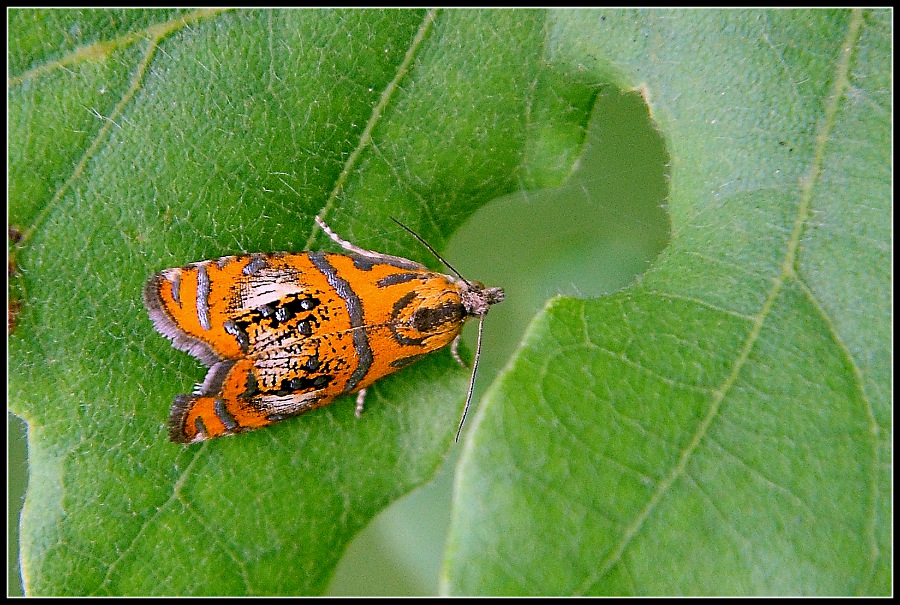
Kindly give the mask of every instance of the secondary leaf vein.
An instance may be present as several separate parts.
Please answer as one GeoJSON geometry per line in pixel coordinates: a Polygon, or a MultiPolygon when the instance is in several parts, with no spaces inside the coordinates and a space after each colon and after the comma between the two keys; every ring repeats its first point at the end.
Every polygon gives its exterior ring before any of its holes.
{"type": "Polygon", "coordinates": [[[862,11],[854,10],[836,67],[836,76],[825,106],[822,125],[816,138],[816,148],[810,170],[801,182],[800,201],[793,229],[779,273],[774,277],[772,285],[733,365],[731,371],[718,389],[714,390],[709,410],[701,420],[694,434],[671,471],[659,484],[645,506],[625,529],[619,541],[597,568],[577,589],[577,593],[584,593],[609,571],[621,558],[624,552],[647,518],[678,478],[684,474],[688,461],[705,436],[726,395],[735,384],[762,330],[765,321],[769,316],[788,279],[797,279],[796,267],[798,251],[805,225],[809,219],[813,192],[816,182],[821,175],[826,146],[835,123],[840,100],[847,86],[847,77],[852,52],[858,40],[862,22],[862,11]]]}
{"type": "MultiPolygon", "coordinates": [[[[372,132],[381,119],[393,95],[400,83],[406,76],[438,13],[438,9],[430,9],[426,14],[402,61],[398,67],[393,78],[384,89],[378,102],[373,108],[368,121],[361,134],[356,147],[348,157],[342,169],[326,202],[318,214],[324,219],[332,208],[343,187],[361,155],[372,142],[372,132]]],[[[314,224],[305,248],[310,249],[319,230],[318,226],[314,224]]]]}

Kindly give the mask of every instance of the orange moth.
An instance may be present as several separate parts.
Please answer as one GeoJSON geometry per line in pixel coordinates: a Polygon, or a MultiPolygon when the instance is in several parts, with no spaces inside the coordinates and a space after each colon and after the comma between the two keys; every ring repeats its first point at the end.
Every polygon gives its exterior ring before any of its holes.
{"type": "MultiPolygon", "coordinates": [[[[343,394],[357,393],[357,416],[362,412],[366,388],[380,378],[401,369],[450,343],[454,354],[464,322],[471,317],[479,318],[478,342],[468,394],[457,434],[457,440],[470,403],[480,351],[483,319],[490,306],[504,300],[503,289],[466,280],[447,264],[455,275],[439,274],[414,261],[358,248],[337,236],[318,216],[315,221],[347,253],[313,252],[279,252],[228,256],[164,270],[152,276],[145,285],[143,299],[156,330],[173,341],[173,346],[194,356],[210,367],[204,381],[191,393],[176,396],[169,419],[169,439],[179,443],[192,443],[260,428],[328,404],[343,394]]],[[[403,226],[436,255],[430,245],[403,226]]]]}

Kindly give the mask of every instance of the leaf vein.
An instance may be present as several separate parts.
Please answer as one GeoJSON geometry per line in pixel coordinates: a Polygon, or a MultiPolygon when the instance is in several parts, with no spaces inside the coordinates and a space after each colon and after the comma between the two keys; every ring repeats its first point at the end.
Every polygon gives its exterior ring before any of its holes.
{"type": "Polygon", "coordinates": [[[109,565],[103,579],[97,587],[93,594],[97,594],[102,589],[106,587],[112,579],[112,574],[118,565],[132,550],[138,542],[147,528],[152,526],[159,517],[168,507],[181,499],[180,489],[189,475],[192,467],[201,457],[206,448],[208,442],[204,442],[201,446],[195,450],[194,456],[185,468],[178,480],[174,483],[172,492],[167,500],[160,505],[149,519],[143,523],[129,543],[120,553],[118,557],[109,565]]]}
{"type": "Polygon", "coordinates": [[[654,290],[645,290],[646,293],[660,298],[674,300],[679,300],[692,303],[705,308],[744,320],[753,320],[753,316],[727,309],[695,297],[681,294],[654,290]]]}
{"type": "Polygon", "coordinates": [[[116,118],[122,115],[124,109],[140,88],[145,75],[161,41],[170,34],[197,21],[200,17],[216,13],[206,10],[193,13],[179,20],[155,26],[134,34],[135,39],[149,37],[149,44],[144,57],[134,73],[128,88],[108,117],[98,116],[106,121],[100,128],[69,176],[37,216],[32,224],[23,234],[19,244],[20,249],[33,236],[38,228],[60,202],[63,196],[83,173],[86,166],[107,139],[108,134],[114,125],[121,127],[116,122],[116,118]]]}
{"type": "Polygon", "coordinates": [[[162,23],[156,24],[144,29],[128,33],[118,38],[96,42],[76,48],[56,60],[41,64],[18,75],[8,78],[8,88],[21,85],[26,81],[34,79],[57,69],[63,69],[70,65],[106,56],[118,49],[123,48],[141,39],[152,39],[155,43],[162,39],[172,32],[192,24],[207,16],[212,16],[230,9],[201,9],[184,15],[177,19],[162,23]]]}
{"type": "Polygon", "coordinates": [[[198,524],[203,527],[207,536],[211,536],[220,543],[222,549],[235,564],[240,571],[240,575],[246,589],[247,594],[251,596],[255,592],[252,586],[246,564],[246,558],[239,556],[224,537],[220,535],[222,533],[209,525],[203,517],[190,506],[186,502],[182,501],[184,510],[190,513],[198,524]]]}
{"type": "Polygon", "coordinates": [[[824,151],[836,119],[840,99],[847,87],[850,56],[858,39],[862,20],[860,10],[854,10],[840,54],[835,66],[836,72],[832,90],[825,104],[822,124],[816,138],[816,149],[809,173],[802,180],[797,214],[781,267],[773,282],[729,373],[719,388],[714,390],[709,409],[698,425],[696,430],[669,474],[660,482],[644,508],[640,510],[632,523],[625,528],[618,543],[599,565],[596,571],[588,576],[576,591],[583,594],[610,570],[621,558],[625,550],[650,515],[678,478],[684,474],[689,460],[707,434],[712,421],[718,416],[720,406],[726,395],[736,383],[763,328],[785,286],[787,279],[796,278],[797,251],[802,240],[803,229],[809,219],[813,190],[822,170],[824,151]]]}
{"type": "MultiPolygon", "coordinates": [[[[377,104],[373,108],[369,118],[362,132],[355,148],[350,154],[336,180],[328,199],[318,214],[321,218],[326,219],[343,187],[362,154],[372,144],[372,133],[382,117],[400,83],[407,75],[411,66],[427,36],[436,17],[439,9],[430,9],[426,14],[402,61],[398,67],[393,78],[384,89],[377,104]]],[[[320,228],[314,224],[305,248],[311,249],[316,235],[320,228]]]]}

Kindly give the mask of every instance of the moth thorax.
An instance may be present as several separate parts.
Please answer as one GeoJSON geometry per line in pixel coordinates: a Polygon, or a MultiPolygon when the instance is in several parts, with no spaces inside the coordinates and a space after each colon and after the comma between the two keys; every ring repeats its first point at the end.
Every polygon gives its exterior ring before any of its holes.
{"type": "Polygon", "coordinates": [[[485,287],[479,282],[473,282],[470,287],[464,289],[461,293],[461,298],[467,314],[478,316],[484,316],[487,312],[490,306],[503,301],[505,295],[503,289],[499,287],[485,287]]]}

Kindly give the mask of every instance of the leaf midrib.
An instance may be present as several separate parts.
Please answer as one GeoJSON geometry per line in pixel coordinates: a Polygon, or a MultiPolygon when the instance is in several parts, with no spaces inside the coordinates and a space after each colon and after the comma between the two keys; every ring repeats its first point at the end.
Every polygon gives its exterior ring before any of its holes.
{"type": "MultiPolygon", "coordinates": [[[[362,153],[371,142],[371,135],[381,118],[400,82],[407,74],[438,13],[438,9],[430,9],[425,15],[421,24],[393,78],[382,92],[379,101],[374,108],[355,148],[348,158],[341,172],[337,178],[328,199],[318,215],[324,217],[332,207],[345,182],[362,153]]],[[[175,483],[172,492],[164,504],[157,508],[156,514],[143,523],[127,546],[121,551],[121,555],[110,564],[98,590],[103,589],[110,581],[115,567],[133,548],[143,534],[146,528],[154,523],[159,515],[171,505],[180,501],[185,508],[189,508],[180,495],[181,488],[189,478],[196,462],[201,458],[210,442],[206,441],[198,448],[194,449],[194,454],[175,483]]],[[[155,40],[150,49],[144,63],[138,71],[142,74],[151,60],[159,41],[155,40]]],[[[309,249],[313,244],[318,227],[314,225],[305,249],[309,249]]],[[[136,76],[132,83],[137,83],[133,88],[128,98],[139,88],[140,77],[136,76]]],[[[249,594],[252,594],[249,579],[244,572],[244,580],[249,594]]],[[[226,550],[230,557],[235,558],[230,548],[226,550]]],[[[117,109],[126,103],[124,96],[117,109]]],[[[240,560],[236,562],[243,571],[244,567],[240,560]]],[[[103,136],[98,134],[97,140],[102,140],[103,136]]]]}
{"type": "MultiPolygon", "coordinates": [[[[619,541],[591,575],[575,589],[575,594],[584,594],[600,580],[620,559],[629,544],[676,480],[682,476],[689,460],[705,436],[712,422],[718,414],[721,403],[736,382],[760,334],[764,324],[788,280],[801,284],[806,295],[811,297],[812,293],[798,274],[797,269],[799,245],[810,214],[814,189],[821,174],[825,156],[825,150],[837,117],[840,101],[848,85],[850,60],[859,40],[863,19],[861,10],[854,9],[835,69],[835,76],[831,92],[826,100],[823,123],[816,137],[816,147],[808,174],[801,179],[800,200],[794,225],[780,269],[757,315],[730,372],[719,388],[713,390],[713,398],[707,414],[701,419],[694,434],[669,474],[663,478],[643,508],[626,528],[619,541]]],[[[873,524],[870,523],[869,540],[873,555],[869,568],[871,574],[878,551],[873,524]]],[[[871,404],[860,388],[860,395],[869,413],[870,424],[875,422],[871,404]]],[[[829,326],[833,324],[814,298],[813,305],[823,313],[823,319],[829,326]]],[[[848,361],[858,378],[860,374],[854,361],[847,350],[848,361]]],[[[878,465],[877,439],[873,445],[875,452],[875,469],[878,465]]],[[[876,498],[872,498],[871,516],[874,521],[876,498]]],[[[877,496],[876,476],[873,472],[874,492],[877,496]]]]}
{"type": "Polygon", "coordinates": [[[149,66],[162,40],[183,28],[193,24],[205,17],[221,13],[223,9],[202,9],[176,19],[154,25],[139,31],[133,32],[116,39],[99,42],[77,48],[58,60],[42,64],[18,76],[8,79],[8,89],[57,69],[62,69],[68,65],[88,60],[98,55],[108,54],[114,50],[125,47],[140,40],[148,40],[148,47],[143,59],[132,76],[129,86],[124,92],[108,117],[96,115],[105,122],[98,131],[69,176],[45,205],[32,223],[22,235],[17,248],[22,249],[77,179],[81,176],[87,164],[107,139],[107,135],[118,118],[139,89],[149,66]]]}
{"type": "MultiPolygon", "coordinates": [[[[382,118],[385,110],[390,102],[402,79],[408,75],[410,67],[415,59],[435,20],[439,9],[428,9],[418,29],[392,79],[385,87],[380,96],[379,101],[373,108],[356,146],[350,154],[337,178],[329,196],[318,214],[324,221],[332,208],[346,181],[362,154],[372,141],[372,133],[382,118]]],[[[317,234],[321,229],[314,223],[304,249],[309,250],[314,243],[317,234]]]]}

